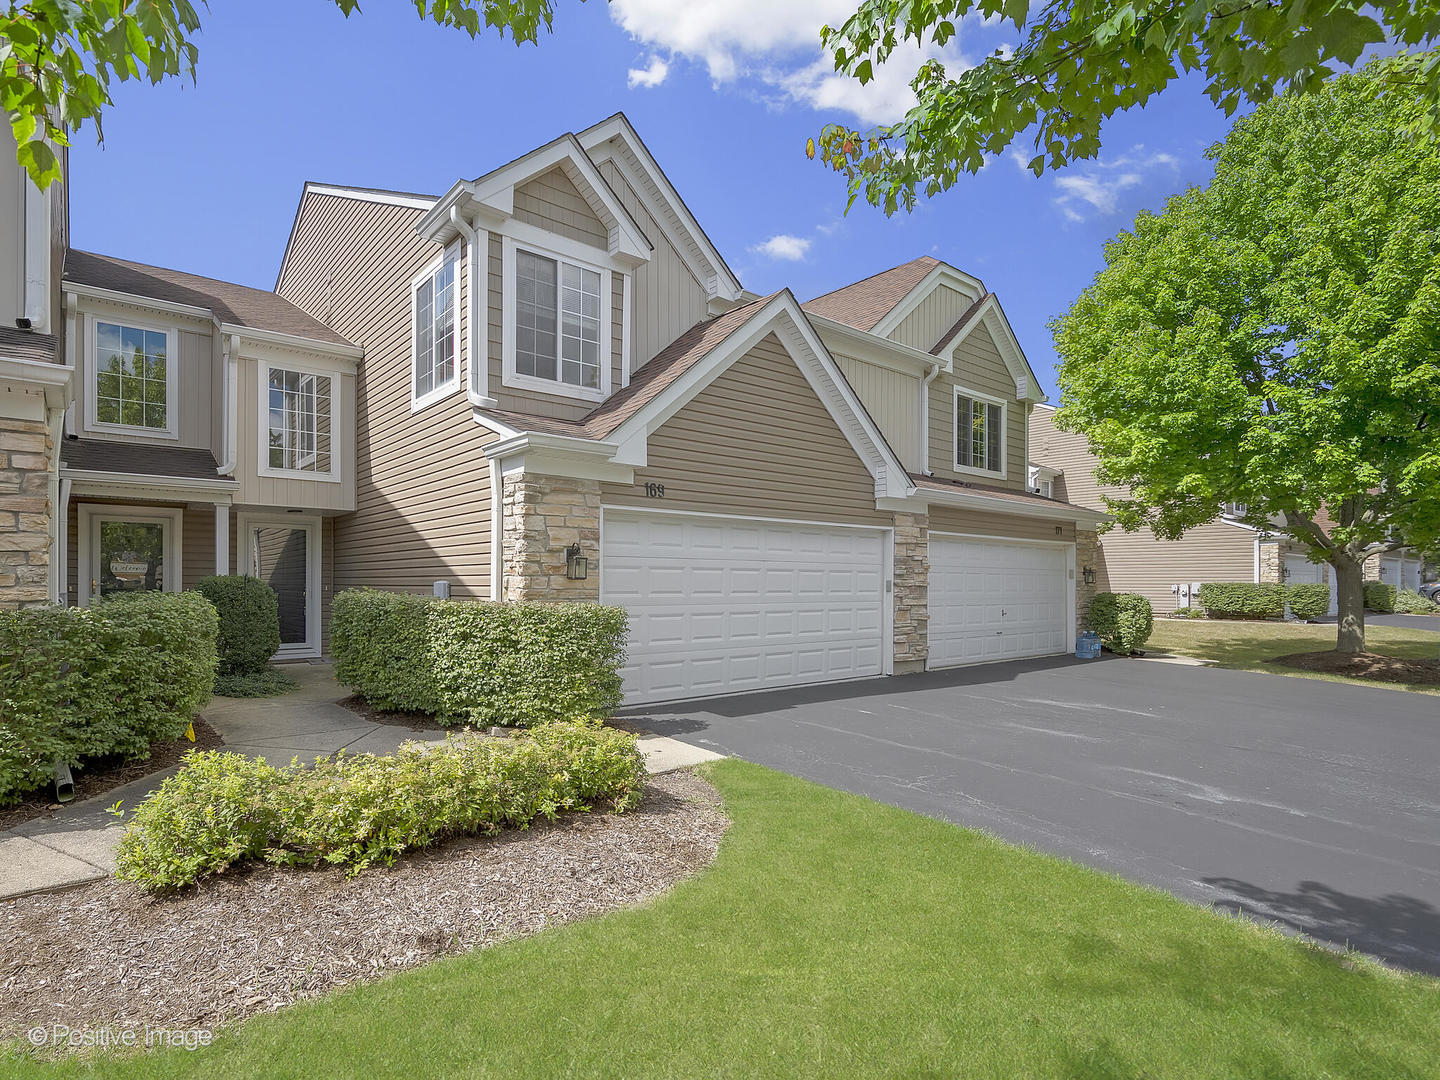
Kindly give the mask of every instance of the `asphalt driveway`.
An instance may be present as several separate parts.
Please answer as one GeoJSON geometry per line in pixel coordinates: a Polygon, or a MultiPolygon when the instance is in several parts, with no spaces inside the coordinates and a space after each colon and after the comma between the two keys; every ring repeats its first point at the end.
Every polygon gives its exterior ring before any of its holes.
{"type": "Polygon", "coordinates": [[[1163,888],[1183,898],[1269,919],[1333,943],[1350,945],[1402,966],[1440,975],[1440,698],[1413,693],[1146,660],[1053,660],[989,665],[928,674],[629,710],[641,725],[695,744],[1004,837],[1163,888]]]}

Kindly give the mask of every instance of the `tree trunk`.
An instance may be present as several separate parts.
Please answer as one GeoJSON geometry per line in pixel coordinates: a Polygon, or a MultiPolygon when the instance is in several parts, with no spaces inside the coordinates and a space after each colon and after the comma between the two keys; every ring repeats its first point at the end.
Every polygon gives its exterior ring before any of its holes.
{"type": "Polygon", "coordinates": [[[1338,626],[1336,650],[1341,653],[1352,654],[1365,652],[1365,636],[1363,590],[1363,563],[1344,554],[1332,561],[1332,568],[1336,574],[1338,610],[1338,626]]]}

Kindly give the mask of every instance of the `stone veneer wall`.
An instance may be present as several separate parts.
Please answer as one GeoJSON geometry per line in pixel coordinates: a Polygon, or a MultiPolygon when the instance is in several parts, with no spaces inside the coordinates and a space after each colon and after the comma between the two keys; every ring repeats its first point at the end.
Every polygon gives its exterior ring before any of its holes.
{"type": "Polygon", "coordinates": [[[1077,528],[1075,536],[1076,547],[1075,558],[1076,635],[1088,629],[1088,615],[1091,602],[1099,590],[1099,564],[1100,546],[1097,531],[1077,528]],[[1087,566],[1096,570],[1096,583],[1087,585],[1084,579],[1084,570],[1087,566]]]}
{"type": "Polygon", "coordinates": [[[896,513],[894,536],[894,673],[905,674],[924,671],[928,655],[928,515],[896,513]]]}
{"type": "Polygon", "coordinates": [[[48,580],[51,541],[50,536],[49,471],[52,442],[46,425],[40,421],[0,417],[0,608],[41,606],[49,601],[48,580]]]}
{"type": "Polygon", "coordinates": [[[599,602],[600,485],[598,481],[527,474],[520,474],[504,480],[502,535],[503,599],[510,600],[599,602]],[[589,562],[587,579],[574,581],[567,578],[565,548],[578,543],[589,562]]]}
{"type": "Polygon", "coordinates": [[[1280,541],[1270,540],[1261,540],[1259,547],[1259,583],[1282,583],[1282,550],[1280,541]]]}

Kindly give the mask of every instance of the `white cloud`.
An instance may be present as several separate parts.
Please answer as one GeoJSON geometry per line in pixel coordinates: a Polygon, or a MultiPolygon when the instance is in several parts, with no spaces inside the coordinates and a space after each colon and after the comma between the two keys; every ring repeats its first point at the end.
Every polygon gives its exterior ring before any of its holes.
{"type": "Polygon", "coordinates": [[[856,79],[835,74],[830,58],[822,52],[818,38],[822,25],[839,26],[854,10],[854,0],[610,0],[611,18],[636,40],[672,56],[682,55],[704,63],[714,84],[756,82],[765,88],[767,100],[804,105],[818,110],[847,112],[866,124],[895,122],[915,103],[908,84],[922,60],[937,56],[953,74],[967,67],[955,40],[942,51],[908,42],[897,48],[890,61],[876,69],[872,80],[863,87],[856,79]]]}
{"type": "Polygon", "coordinates": [[[627,73],[627,85],[630,89],[641,88],[653,88],[662,84],[668,76],[669,70],[669,65],[660,55],[652,55],[647,66],[643,68],[631,68],[627,73]]]}
{"type": "Polygon", "coordinates": [[[750,248],[752,252],[777,260],[788,261],[802,261],[813,242],[809,239],[786,234],[778,234],[765,241],[750,248]]]}
{"type": "MultiPolygon", "coordinates": [[[[1178,172],[1179,159],[1167,152],[1147,152],[1143,145],[1137,145],[1121,156],[1109,161],[1097,161],[1073,164],[1053,177],[1053,184],[1059,193],[1053,202],[1068,221],[1080,223],[1095,215],[1110,216],[1121,211],[1121,193],[1142,185],[1157,171],[1178,172]]],[[[1017,166],[1028,171],[1028,167],[1022,155],[1012,151],[1011,155],[1017,166]]]]}

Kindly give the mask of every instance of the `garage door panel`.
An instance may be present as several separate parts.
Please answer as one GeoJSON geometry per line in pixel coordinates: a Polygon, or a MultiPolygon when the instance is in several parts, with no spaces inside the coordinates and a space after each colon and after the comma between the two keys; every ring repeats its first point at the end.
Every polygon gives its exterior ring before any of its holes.
{"type": "Polygon", "coordinates": [[[627,699],[635,703],[880,674],[883,669],[885,536],[882,530],[720,520],[682,515],[638,514],[606,509],[601,564],[602,601],[626,607],[632,621],[628,664],[624,671],[627,699]]]}
{"type": "Polygon", "coordinates": [[[1053,654],[1069,651],[1071,641],[1068,614],[1069,575],[1066,548],[954,538],[931,533],[928,637],[931,667],[1053,654]]]}

